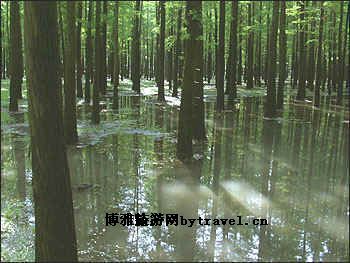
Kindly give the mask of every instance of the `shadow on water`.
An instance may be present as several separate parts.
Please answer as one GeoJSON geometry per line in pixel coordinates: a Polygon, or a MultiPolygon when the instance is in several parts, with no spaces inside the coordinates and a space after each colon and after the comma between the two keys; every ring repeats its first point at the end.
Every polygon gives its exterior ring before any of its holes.
{"type": "MultiPolygon", "coordinates": [[[[118,104],[107,96],[101,112],[101,125],[95,128],[89,124],[91,106],[83,104],[78,106],[78,129],[81,142],[68,150],[80,260],[114,260],[245,261],[320,261],[349,260],[348,218],[349,118],[348,113],[330,107],[317,110],[306,104],[296,104],[291,100],[286,100],[283,111],[276,120],[263,119],[263,96],[244,96],[236,101],[235,107],[216,115],[214,101],[211,94],[205,96],[205,122],[208,140],[203,144],[194,144],[194,163],[185,165],[175,159],[178,107],[174,104],[158,104],[154,95],[137,96],[129,92],[120,91],[118,104]],[[105,226],[105,213],[158,213],[179,215],[179,226],[133,226],[105,226]],[[269,224],[265,226],[243,225],[201,225],[196,221],[192,227],[181,225],[181,217],[186,218],[236,218],[240,215],[244,223],[249,217],[266,218],[269,224]],[[119,105],[118,111],[112,108],[114,103],[119,105]]],[[[2,125],[2,172],[1,176],[2,214],[2,249],[22,251],[27,246],[27,253],[2,252],[2,258],[22,259],[33,259],[33,222],[29,141],[25,118],[23,114],[9,117],[7,123],[2,125]],[[27,239],[13,234],[20,226],[27,239]]]]}

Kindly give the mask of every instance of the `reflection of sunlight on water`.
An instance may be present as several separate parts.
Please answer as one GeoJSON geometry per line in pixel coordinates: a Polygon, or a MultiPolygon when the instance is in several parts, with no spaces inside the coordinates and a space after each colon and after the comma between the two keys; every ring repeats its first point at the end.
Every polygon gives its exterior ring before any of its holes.
{"type": "Polygon", "coordinates": [[[250,186],[246,183],[237,181],[225,181],[220,183],[221,185],[230,196],[233,200],[237,201],[253,214],[253,215],[258,216],[264,216],[262,209],[271,207],[270,201],[260,193],[255,190],[250,186]]]}
{"type": "Polygon", "coordinates": [[[343,219],[335,218],[337,217],[333,217],[328,220],[321,218],[318,223],[323,230],[328,234],[332,235],[333,237],[338,239],[338,241],[346,243],[349,242],[349,222],[347,222],[343,219]]]}

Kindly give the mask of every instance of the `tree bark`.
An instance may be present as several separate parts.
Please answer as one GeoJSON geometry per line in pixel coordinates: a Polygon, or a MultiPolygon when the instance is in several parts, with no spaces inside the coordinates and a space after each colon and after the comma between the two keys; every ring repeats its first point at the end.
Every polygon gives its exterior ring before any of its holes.
{"type": "Polygon", "coordinates": [[[196,23],[194,19],[194,14],[198,12],[198,8],[200,8],[201,2],[193,1],[186,1],[186,11],[185,15],[186,19],[186,30],[189,36],[185,41],[185,56],[184,75],[182,92],[181,97],[181,103],[179,117],[177,149],[177,156],[181,161],[188,162],[192,159],[193,151],[192,147],[193,129],[193,125],[192,123],[193,119],[192,115],[193,107],[192,105],[193,101],[193,84],[196,77],[195,59],[192,57],[195,51],[199,47],[195,46],[195,41],[199,41],[194,38],[196,23]]]}
{"type": "Polygon", "coordinates": [[[322,57],[323,45],[323,33],[324,13],[323,2],[320,2],[321,6],[320,15],[320,22],[319,29],[318,46],[317,57],[316,76],[316,83],[314,91],[314,106],[319,108],[320,104],[320,89],[322,78],[322,67],[323,61],[322,57]]]}
{"type": "Polygon", "coordinates": [[[217,98],[216,103],[217,111],[221,111],[224,110],[224,74],[225,62],[224,58],[225,42],[225,3],[224,1],[220,1],[220,12],[219,33],[219,40],[217,64],[217,98]]]}
{"type": "Polygon", "coordinates": [[[10,4],[10,53],[10,57],[9,61],[10,63],[9,67],[10,79],[10,96],[9,111],[18,111],[18,99],[22,99],[22,88],[21,88],[23,76],[23,64],[22,45],[21,28],[19,6],[19,1],[11,1],[10,4]]]}
{"type": "Polygon", "coordinates": [[[286,29],[286,5],[285,1],[281,1],[280,23],[280,28],[279,33],[280,31],[279,40],[279,77],[278,81],[277,102],[277,109],[282,109],[283,107],[284,93],[284,86],[287,75],[286,66],[287,41],[285,29],[286,29]]]}
{"type": "Polygon", "coordinates": [[[93,1],[91,0],[89,2],[88,18],[87,25],[87,30],[86,45],[85,50],[86,54],[86,58],[85,79],[85,101],[86,103],[90,103],[91,97],[91,91],[90,91],[92,72],[92,60],[93,56],[92,39],[91,31],[92,27],[92,19],[93,5],[93,1]]]}
{"type": "Polygon", "coordinates": [[[304,100],[305,98],[305,87],[306,73],[305,64],[306,60],[305,43],[305,18],[304,20],[305,14],[305,1],[301,1],[300,4],[300,21],[301,21],[299,37],[300,38],[299,43],[299,75],[298,73],[299,78],[297,95],[297,99],[300,100],[304,100]]]}
{"type": "Polygon", "coordinates": [[[140,70],[140,34],[141,36],[140,29],[140,13],[141,1],[135,1],[135,9],[133,29],[132,47],[131,56],[131,71],[132,89],[138,93],[140,93],[140,79],[141,75],[140,70]]]}
{"type": "Polygon", "coordinates": [[[33,181],[33,191],[35,214],[35,260],[42,262],[56,261],[61,262],[65,261],[69,262],[77,261],[77,249],[74,220],[71,187],[67,157],[65,147],[63,124],[61,112],[62,106],[59,96],[59,59],[57,12],[56,2],[24,2],[24,16],[26,59],[26,71],[29,94],[29,107],[32,159],[33,181]]]}
{"type": "Polygon", "coordinates": [[[343,73],[342,64],[342,60],[346,59],[344,58],[346,57],[342,57],[342,35],[343,19],[343,15],[344,3],[345,2],[341,1],[340,6],[340,19],[339,23],[338,40],[338,50],[337,69],[338,67],[337,74],[337,80],[338,78],[337,85],[338,86],[337,93],[337,97],[336,104],[338,105],[342,105],[343,97],[343,88],[342,71],[343,73]]]}
{"type": "Polygon", "coordinates": [[[267,90],[267,94],[265,103],[264,108],[264,113],[265,117],[269,117],[270,118],[275,116],[276,112],[276,89],[275,85],[276,71],[276,60],[277,38],[278,33],[279,15],[279,1],[273,1],[273,13],[269,38],[269,56],[268,71],[267,90]]]}
{"type": "MultiPolygon", "coordinates": [[[[249,28],[248,35],[248,47],[247,58],[248,56],[247,65],[247,88],[249,89],[253,88],[254,83],[253,81],[254,71],[253,67],[254,63],[253,64],[254,57],[253,59],[254,54],[253,43],[253,35],[252,28],[249,28]]],[[[254,5],[254,2],[250,2],[248,6],[248,26],[252,26],[252,5],[254,5]]]]}
{"type": "Polygon", "coordinates": [[[81,44],[81,36],[82,16],[82,2],[78,0],[77,5],[77,21],[76,40],[76,65],[77,75],[76,79],[77,93],[77,97],[79,98],[83,98],[82,82],[82,78],[83,68],[82,63],[81,44]]]}
{"type": "Polygon", "coordinates": [[[160,30],[159,51],[159,61],[158,65],[159,75],[158,96],[158,101],[162,101],[161,102],[165,101],[164,86],[164,62],[165,42],[165,2],[166,1],[163,0],[159,1],[160,7],[160,30]]]}
{"type": "Polygon", "coordinates": [[[180,7],[178,8],[177,19],[177,23],[176,38],[175,47],[174,66],[174,72],[173,76],[174,80],[172,95],[173,97],[177,97],[178,96],[179,78],[179,58],[181,50],[181,26],[182,12],[182,8],[180,7]]]}
{"type": "Polygon", "coordinates": [[[200,140],[205,139],[204,109],[203,94],[203,68],[204,64],[203,59],[203,37],[202,14],[202,1],[192,1],[189,7],[191,11],[190,12],[189,21],[190,25],[189,30],[190,40],[193,46],[195,47],[192,53],[193,66],[191,70],[193,75],[192,92],[192,104],[193,106],[192,111],[193,139],[200,140]]]}
{"type": "Polygon", "coordinates": [[[113,80],[114,78],[113,87],[113,109],[118,109],[118,93],[119,79],[120,63],[119,58],[120,60],[119,53],[119,32],[118,34],[119,27],[118,23],[119,15],[119,2],[117,1],[115,2],[114,11],[114,25],[113,29],[114,39],[113,45],[114,49],[114,58],[113,63],[114,61],[114,65],[113,80]]]}
{"type": "Polygon", "coordinates": [[[66,143],[69,144],[75,144],[78,140],[77,130],[76,111],[76,87],[75,62],[76,55],[75,27],[75,1],[71,1],[66,3],[67,4],[66,17],[66,30],[67,32],[65,50],[65,60],[64,89],[64,127],[66,143]]]}
{"type": "Polygon", "coordinates": [[[101,24],[100,26],[101,21],[100,17],[101,13],[101,3],[100,1],[96,1],[96,6],[95,29],[95,64],[93,92],[93,100],[92,119],[92,123],[95,124],[99,124],[100,120],[99,112],[100,110],[99,99],[100,101],[99,95],[100,91],[102,88],[102,81],[103,83],[102,76],[103,72],[102,67],[102,55],[101,46],[102,42],[101,31],[101,24]]]}
{"type": "Polygon", "coordinates": [[[237,97],[236,75],[237,65],[237,33],[238,11],[238,1],[232,1],[231,16],[232,14],[231,21],[230,36],[229,57],[229,62],[227,66],[228,68],[228,74],[227,78],[226,87],[227,93],[228,93],[231,100],[237,97]]]}

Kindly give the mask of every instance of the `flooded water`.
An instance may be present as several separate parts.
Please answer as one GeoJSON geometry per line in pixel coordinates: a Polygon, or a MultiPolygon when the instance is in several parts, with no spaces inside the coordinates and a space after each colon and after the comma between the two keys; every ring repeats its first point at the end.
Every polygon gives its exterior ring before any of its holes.
{"type": "MultiPolygon", "coordinates": [[[[78,122],[79,144],[68,149],[72,186],[78,247],[80,260],[107,261],[173,260],[190,261],[349,261],[349,255],[349,172],[348,138],[349,134],[349,112],[326,104],[318,111],[309,104],[295,104],[291,97],[286,100],[283,113],[275,120],[267,120],[263,118],[264,91],[260,90],[251,93],[241,90],[235,108],[219,115],[215,113],[215,94],[213,86],[205,88],[205,119],[207,140],[203,145],[195,144],[195,163],[188,167],[176,160],[176,131],[180,100],[167,97],[167,104],[158,104],[152,82],[145,82],[144,95],[136,96],[125,88],[120,91],[119,111],[112,111],[110,94],[105,98],[101,115],[101,126],[92,126],[89,121],[91,106],[78,102],[78,122]],[[269,225],[230,225],[156,226],[106,226],[106,213],[144,213],[149,214],[154,213],[175,213],[190,218],[218,218],[253,217],[267,219],[269,225]]],[[[8,115],[6,102],[2,104],[1,163],[1,234],[1,260],[34,260],[34,221],[31,182],[31,169],[27,107],[25,102],[21,102],[21,113],[8,115]]]]}

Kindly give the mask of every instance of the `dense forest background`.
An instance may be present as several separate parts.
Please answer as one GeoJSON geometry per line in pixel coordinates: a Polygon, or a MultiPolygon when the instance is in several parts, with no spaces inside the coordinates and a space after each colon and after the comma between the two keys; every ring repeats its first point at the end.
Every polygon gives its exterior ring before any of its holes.
{"type": "MultiPolygon", "coordinates": [[[[102,255],[89,249],[94,247],[85,233],[92,231],[98,237],[103,236],[101,216],[117,199],[120,210],[137,211],[143,206],[163,210],[166,206],[161,201],[163,184],[171,178],[185,183],[189,189],[165,186],[167,194],[174,195],[175,208],[193,216],[203,203],[212,216],[227,215],[227,206],[236,211],[248,211],[278,221],[288,222],[285,234],[272,234],[274,228],[250,229],[242,232],[248,244],[240,256],[232,255],[230,249],[220,255],[221,260],[301,260],[312,259],[347,260],[349,256],[346,222],[348,218],[348,148],[350,79],[349,74],[349,34],[350,4],[346,1],[65,1],[51,2],[1,1],[1,117],[3,152],[1,184],[8,188],[1,193],[5,200],[3,217],[10,221],[16,213],[28,205],[35,222],[35,236],[27,233],[37,260],[46,261],[53,260],[102,259],[102,255]],[[24,204],[26,179],[33,186],[29,204],[13,210],[12,187],[19,191],[18,199],[24,204]],[[292,210],[279,218],[272,211],[272,205],[265,200],[279,204],[278,212],[284,206],[292,210]],[[212,204],[197,191],[200,183],[211,189],[212,204]],[[253,209],[249,194],[256,196],[263,195],[261,208],[253,209]],[[79,208],[95,219],[88,222],[78,213],[79,208]],[[146,163],[156,164],[158,178],[148,177],[154,168],[146,163]],[[333,217],[338,226],[326,228],[324,222],[333,222],[333,217]],[[184,193],[195,201],[184,204],[184,193]],[[91,190],[85,199],[77,195],[91,190]],[[135,175],[135,182],[129,182],[129,175],[135,175]],[[133,207],[129,206],[130,192],[133,199],[133,207]],[[322,221],[313,223],[313,214],[322,221]],[[230,196],[242,205],[236,207],[230,196]],[[258,245],[249,243],[254,239],[260,240],[258,245]],[[106,174],[105,182],[100,181],[102,174],[106,174]],[[230,181],[239,178],[244,184],[230,181]],[[11,180],[13,168],[17,177],[11,180]],[[283,239],[292,236],[290,243],[283,239]],[[143,179],[147,182],[142,191],[143,179]],[[259,252],[250,254],[251,249],[259,252]]],[[[216,229],[210,229],[208,251],[197,250],[195,231],[180,231],[168,244],[176,243],[175,258],[161,250],[162,232],[154,233],[158,254],[148,254],[153,260],[168,259],[192,260],[207,258],[215,260],[216,229]],[[189,239],[191,251],[181,243],[189,239]]],[[[137,254],[138,249],[133,247],[133,251],[118,251],[117,259],[150,259],[137,254]]],[[[12,251],[17,244],[8,235],[4,259],[22,258],[12,251]]],[[[223,228],[224,242],[230,242],[230,230],[223,228]]],[[[23,246],[19,249],[26,259],[33,257],[23,246]]],[[[142,237],[140,243],[147,247],[147,237],[142,237]]],[[[233,240],[240,240],[241,233],[235,233],[233,240]]],[[[22,230],[17,221],[14,228],[22,230]]]]}

